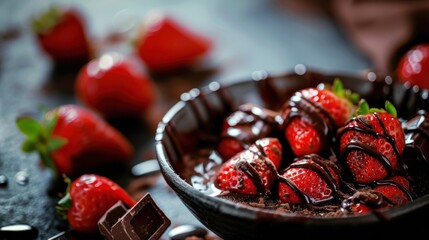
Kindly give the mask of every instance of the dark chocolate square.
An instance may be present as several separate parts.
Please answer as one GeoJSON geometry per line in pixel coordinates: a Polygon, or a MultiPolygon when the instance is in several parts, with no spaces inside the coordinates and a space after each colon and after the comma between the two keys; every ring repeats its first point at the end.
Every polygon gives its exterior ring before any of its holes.
{"type": "Polygon", "coordinates": [[[156,204],[148,192],[146,195],[142,197],[139,201],[120,218],[118,220],[113,226],[111,230],[112,235],[114,240],[127,239],[141,239],[158,240],[167,228],[170,226],[171,222],[158,206],[156,204]]]}
{"type": "Polygon", "coordinates": [[[113,236],[111,234],[111,230],[114,224],[127,212],[128,208],[120,201],[119,201],[108,210],[106,212],[100,219],[98,222],[98,226],[101,234],[106,238],[104,239],[113,240],[113,236]]]}

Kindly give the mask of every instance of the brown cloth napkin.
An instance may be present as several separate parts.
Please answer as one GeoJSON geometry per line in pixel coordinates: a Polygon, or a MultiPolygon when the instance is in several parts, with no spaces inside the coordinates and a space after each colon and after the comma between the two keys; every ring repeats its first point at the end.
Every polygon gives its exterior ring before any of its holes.
{"type": "Polygon", "coordinates": [[[347,37],[368,59],[372,64],[372,71],[384,74],[393,74],[400,57],[408,50],[416,44],[424,42],[429,42],[429,0],[321,0],[277,0],[276,3],[298,14],[313,14],[326,13],[336,21],[347,37]]]}
{"type": "Polygon", "coordinates": [[[369,58],[373,66],[373,70],[382,73],[392,73],[395,69],[400,57],[409,49],[416,44],[423,42],[429,42],[429,0],[330,0],[330,9],[333,16],[353,43],[369,58]]]}

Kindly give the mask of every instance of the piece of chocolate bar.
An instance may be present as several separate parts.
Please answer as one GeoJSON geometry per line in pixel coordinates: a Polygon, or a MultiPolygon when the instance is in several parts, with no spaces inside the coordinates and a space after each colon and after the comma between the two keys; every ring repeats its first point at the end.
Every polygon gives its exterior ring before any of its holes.
{"type": "Polygon", "coordinates": [[[170,226],[171,222],[168,218],[156,204],[148,192],[131,208],[119,217],[117,217],[123,210],[119,203],[118,203],[107,211],[103,217],[99,220],[99,227],[100,231],[106,239],[113,240],[135,240],[139,239],[158,240],[167,228],[170,226]]]}
{"type": "Polygon", "coordinates": [[[106,238],[104,239],[113,240],[113,236],[111,234],[111,230],[114,224],[117,223],[118,219],[122,217],[127,212],[128,208],[120,201],[119,201],[114,205],[102,216],[98,222],[98,226],[101,234],[106,238]]]}

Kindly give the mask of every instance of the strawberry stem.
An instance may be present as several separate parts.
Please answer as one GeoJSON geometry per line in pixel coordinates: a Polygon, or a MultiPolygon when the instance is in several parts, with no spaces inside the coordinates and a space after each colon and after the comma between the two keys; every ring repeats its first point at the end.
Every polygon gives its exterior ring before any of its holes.
{"type": "Polygon", "coordinates": [[[66,220],[67,218],[67,213],[69,208],[70,210],[72,203],[72,201],[70,193],[69,194],[72,182],[70,178],[63,174],[64,182],[67,183],[66,193],[65,194],[57,203],[56,209],[57,213],[61,220],[66,220]]]}
{"type": "Polygon", "coordinates": [[[62,16],[62,12],[58,7],[52,6],[50,8],[35,18],[33,19],[32,24],[33,31],[36,33],[41,34],[49,32],[60,20],[62,16]]]}
{"type": "Polygon", "coordinates": [[[58,173],[53,160],[50,154],[63,146],[67,143],[66,139],[58,137],[53,137],[52,133],[56,125],[58,119],[58,115],[55,111],[50,118],[45,117],[43,121],[39,121],[32,117],[23,115],[18,117],[16,121],[18,128],[27,138],[22,144],[21,148],[23,152],[28,153],[37,152],[43,164],[47,167],[52,171],[54,177],[56,178],[58,173]]]}
{"type": "Polygon", "coordinates": [[[357,105],[360,99],[360,95],[351,91],[350,89],[344,89],[344,87],[342,81],[341,82],[340,78],[335,78],[333,84],[333,92],[338,96],[342,98],[344,98],[351,102],[352,104],[357,105]]]}

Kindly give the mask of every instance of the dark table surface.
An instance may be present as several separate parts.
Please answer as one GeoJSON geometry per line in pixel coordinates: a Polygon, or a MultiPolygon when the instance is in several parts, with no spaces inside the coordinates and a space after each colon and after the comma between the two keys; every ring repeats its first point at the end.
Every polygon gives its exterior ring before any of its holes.
{"type": "MultiPolygon", "coordinates": [[[[156,106],[141,118],[130,121],[115,121],[111,123],[128,137],[137,150],[132,164],[155,158],[153,134],[158,122],[166,111],[180,98],[180,94],[195,87],[200,87],[211,81],[230,83],[248,78],[253,71],[260,70],[276,73],[292,70],[297,64],[303,64],[308,68],[329,72],[339,72],[354,73],[370,68],[368,61],[350,44],[334,22],[319,14],[304,15],[292,9],[282,6],[276,1],[235,1],[217,0],[195,1],[176,1],[172,0],[142,1],[126,0],[122,1],[66,1],[62,2],[79,7],[85,15],[89,32],[94,40],[102,42],[114,31],[122,31],[134,26],[149,11],[155,9],[164,10],[192,29],[210,37],[215,45],[203,64],[196,70],[167,75],[151,75],[156,84],[159,96],[156,106]]],[[[20,145],[23,139],[15,124],[16,117],[23,113],[35,113],[40,106],[53,107],[67,103],[77,103],[72,86],[78,69],[56,69],[49,58],[41,51],[27,23],[33,15],[55,1],[27,1],[3,0],[0,4],[0,175],[7,176],[8,184],[0,188],[0,226],[22,223],[34,226],[39,230],[39,239],[46,239],[68,228],[56,218],[54,205],[58,198],[49,194],[53,187],[51,173],[46,169],[40,167],[37,155],[33,154],[28,155],[21,152],[20,145]],[[14,178],[19,171],[26,171],[29,176],[27,184],[19,184],[14,178]]],[[[173,226],[184,224],[202,225],[169,188],[160,174],[149,177],[133,177],[130,173],[130,167],[113,171],[107,168],[102,171],[126,189],[137,199],[148,191],[159,206],[171,220],[173,226]]],[[[128,48],[121,44],[111,45],[102,45],[101,52],[112,50],[130,53],[128,48]]],[[[167,238],[168,229],[163,237],[167,238]]]]}

